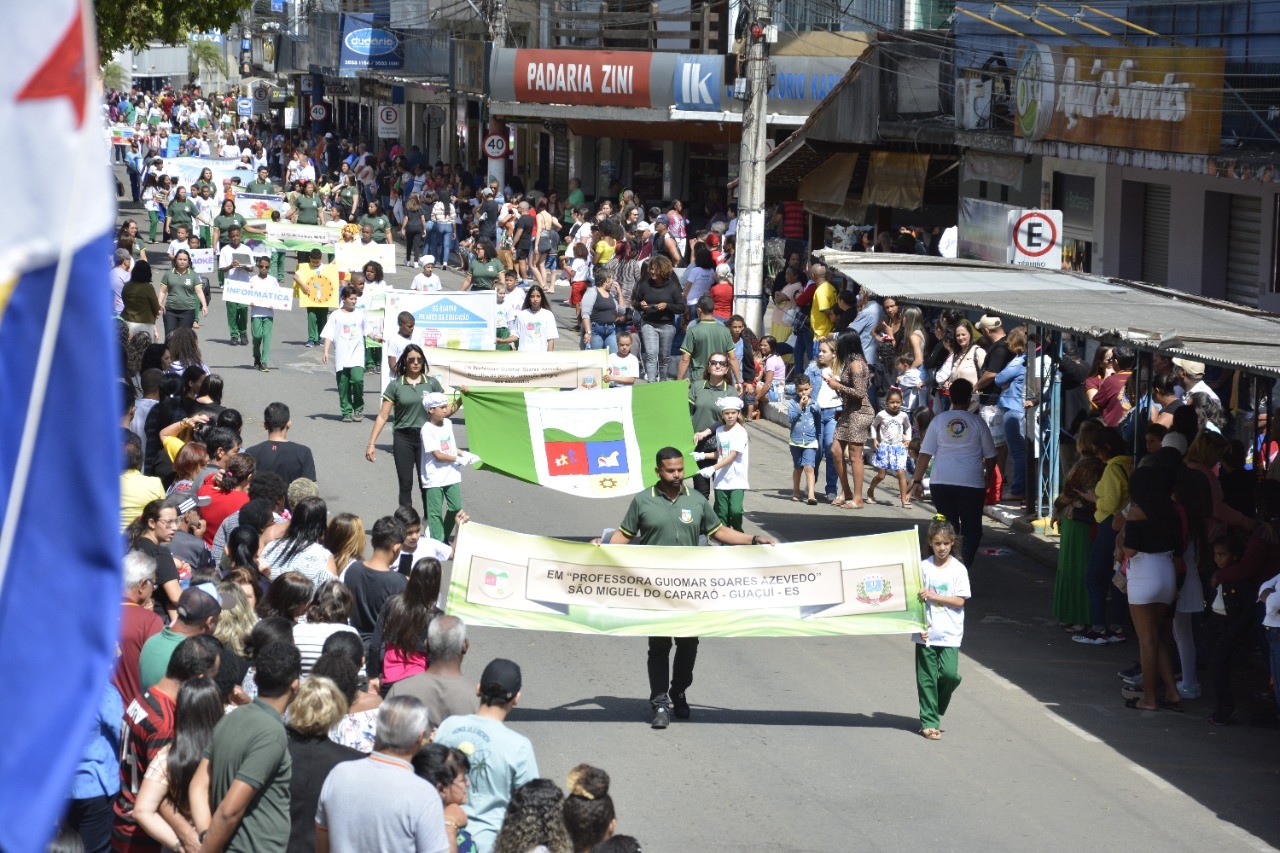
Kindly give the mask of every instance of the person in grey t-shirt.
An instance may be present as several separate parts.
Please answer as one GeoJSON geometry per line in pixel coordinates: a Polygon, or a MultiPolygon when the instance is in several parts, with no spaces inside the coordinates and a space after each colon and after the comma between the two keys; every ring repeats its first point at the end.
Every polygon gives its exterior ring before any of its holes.
{"type": "Polygon", "coordinates": [[[449,716],[474,714],[478,709],[478,699],[474,681],[467,679],[462,673],[461,665],[469,646],[466,636],[466,625],[459,617],[448,615],[441,615],[432,620],[428,628],[428,653],[431,664],[427,671],[396,682],[390,690],[389,696],[413,696],[428,706],[431,724],[434,728],[449,716]]]}

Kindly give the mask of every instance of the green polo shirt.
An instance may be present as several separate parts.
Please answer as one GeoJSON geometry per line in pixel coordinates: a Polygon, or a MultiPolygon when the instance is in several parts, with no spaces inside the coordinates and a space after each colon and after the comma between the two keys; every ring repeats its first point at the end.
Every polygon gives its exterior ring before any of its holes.
{"type": "Polygon", "coordinates": [[[736,394],[734,386],[727,381],[721,388],[712,388],[706,380],[692,380],[689,397],[692,426],[695,433],[714,428],[721,423],[720,413],[716,403],[720,398],[736,394]]]}
{"type": "Polygon", "coordinates": [[[188,637],[165,627],[161,632],[152,636],[143,644],[138,660],[140,687],[146,691],[164,677],[173,652],[188,637]]]}
{"type": "Polygon", "coordinates": [[[726,326],[714,320],[700,320],[688,328],[683,342],[680,348],[681,352],[690,354],[691,360],[690,371],[687,375],[692,379],[700,379],[711,355],[718,354],[727,355],[735,350],[731,334],[726,326]]]}
{"type": "Polygon", "coordinates": [[[229,216],[220,214],[213,219],[213,226],[219,230],[219,243],[225,245],[229,240],[229,232],[232,227],[238,227],[244,229],[246,222],[245,218],[239,213],[234,213],[229,216]]]}
{"type": "Polygon", "coordinates": [[[298,213],[297,224],[319,225],[319,212],[320,204],[316,196],[309,196],[301,194],[294,200],[293,204],[298,213]]]}
{"type": "Polygon", "coordinates": [[[269,181],[264,182],[255,180],[250,182],[246,188],[246,192],[254,194],[272,194],[276,192],[273,184],[269,181]]]}
{"type": "Polygon", "coordinates": [[[377,242],[384,242],[386,238],[386,233],[391,227],[389,219],[385,215],[381,215],[374,217],[366,214],[358,219],[358,225],[362,228],[367,225],[372,228],[372,239],[377,242]]]}
{"type": "Polygon", "coordinates": [[[198,212],[197,208],[191,200],[188,198],[181,201],[172,202],[169,206],[167,212],[171,227],[175,227],[180,224],[184,224],[190,226],[195,216],[198,212]]]}
{"type": "Polygon", "coordinates": [[[619,527],[622,532],[631,538],[632,544],[678,546],[697,546],[701,535],[710,536],[722,526],[715,515],[711,504],[699,494],[683,485],[675,500],[670,500],[656,485],[634,497],[619,527]]]}
{"type": "Polygon", "coordinates": [[[255,699],[252,703],[236,708],[216,725],[211,741],[203,756],[210,761],[210,806],[215,809],[225,797],[234,781],[239,780],[253,787],[256,791],[239,826],[225,849],[233,853],[273,853],[287,848],[291,831],[290,792],[292,770],[287,737],[281,716],[261,699],[255,699]]]}
{"type": "Polygon", "coordinates": [[[422,381],[416,384],[409,383],[402,377],[398,377],[390,382],[383,394],[383,399],[392,402],[392,421],[394,429],[408,429],[419,430],[428,422],[428,416],[423,404],[423,396],[428,393],[443,393],[443,388],[434,377],[424,376],[422,381]]]}

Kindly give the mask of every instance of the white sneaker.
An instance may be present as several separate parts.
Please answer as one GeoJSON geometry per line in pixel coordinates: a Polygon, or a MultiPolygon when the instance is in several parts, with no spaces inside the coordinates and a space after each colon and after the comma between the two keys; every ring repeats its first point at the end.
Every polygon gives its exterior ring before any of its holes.
{"type": "Polygon", "coordinates": [[[1185,686],[1183,681],[1178,681],[1176,685],[1179,696],[1184,699],[1200,699],[1202,694],[1202,689],[1200,685],[1196,685],[1192,687],[1185,686]]]}

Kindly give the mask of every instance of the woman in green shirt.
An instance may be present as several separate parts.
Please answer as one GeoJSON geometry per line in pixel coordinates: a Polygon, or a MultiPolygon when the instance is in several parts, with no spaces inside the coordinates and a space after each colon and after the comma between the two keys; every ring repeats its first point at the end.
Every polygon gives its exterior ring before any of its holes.
{"type": "Polygon", "coordinates": [[[357,217],[360,194],[360,189],[356,185],[354,176],[348,171],[340,176],[340,185],[337,193],[339,214],[344,219],[348,221],[355,221],[357,217]]]}
{"type": "Polygon", "coordinates": [[[492,244],[486,241],[477,241],[475,245],[475,256],[470,263],[461,288],[463,292],[471,289],[480,290],[492,290],[498,277],[503,270],[503,265],[495,256],[495,252],[492,244]]]}
{"type": "Polygon", "coordinates": [[[293,210],[290,217],[295,224],[320,225],[320,202],[315,195],[315,183],[308,182],[303,185],[302,193],[293,200],[293,210]]]}
{"type": "Polygon", "coordinates": [[[160,311],[164,318],[166,340],[176,328],[194,328],[196,321],[195,311],[198,306],[202,317],[207,316],[208,308],[204,295],[202,278],[190,268],[190,257],[186,250],[178,249],[173,260],[174,267],[162,277],[159,298],[160,311]]]}
{"type": "MultiPolygon", "coordinates": [[[[396,378],[392,379],[383,394],[381,408],[375,420],[365,456],[372,463],[376,458],[375,443],[389,418],[393,423],[393,455],[397,475],[400,506],[412,505],[412,494],[422,454],[421,429],[428,419],[422,400],[427,393],[443,393],[443,388],[435,378],[427,375],[428,364],[423,349],[415,343],[409,343],[397,362],[396,378]]],[[[457,411],[457,403],[451,406],[449,415],[457,411]]],[[[425,496],[422,510],[426,513],[425,496]]]]}
{"type": "Polygon", "coordinates": [[[229,233],[231,227],[239,227],[243,231],[246,221],[244,217],[235,211],[235,202],[231,199],[225,199],[222,204],[220,212],[213,220],[213,246],[221,247],[220,235],[229,233]]]}
{"type": "Polygon", "coordinates": [[[378,202],[370,201],[367,206],[367,214],[359,218],[358,223],[362,228],[367,225],[371,227],[373,232],[372,239],[376,242],[391,243],[392,228],[388,218],[383,212],[378,202]]]}
{"type": "Polygon", "coordinates": [[[211,168],[205,167],[202,171],[197,181],[192,185],[194,193],[199,193],[204,186],[209,186],[211,194],[217,193],[217,188],[213,180],[213,174],[211,168]]]}
{"type": "Polygon", "coordinates": [[[190,199],[186,188],[179,185],[176,189],[174,199],[169,205],[167,213],[167,224],[172,236],[176,236],[176,226],[185,225],[188,230],[188,234],[193,233],[192,222],[198,211],[195,205],[190,199]]]}
{"type": "MultiPolygon", "coordinates": [[[[711,453],[717,449],[715,429],[720,419],[717,403],[720,398],[733,395],[738,392],[729,381],[730,368],[727,356],[720,354],[713,354],[704,366],[703,379],[691,381],[689,393],[690,414],[695,441],[695,450],[704,453],[711,453]]],[[[706,497],[710,498],[710,480],[702,477],[694,477],[694,488],[706,497]]],[[[715,463],[714,457],[697,464],[700,469],[715,463]]]]}

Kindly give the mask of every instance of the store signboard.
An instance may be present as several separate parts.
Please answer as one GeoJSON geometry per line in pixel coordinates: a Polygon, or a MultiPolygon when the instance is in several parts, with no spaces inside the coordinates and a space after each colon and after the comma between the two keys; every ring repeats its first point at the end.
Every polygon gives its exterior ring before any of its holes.
{"type": "MultiPolygon", "coordinates": [[[[767,110],[768,114],[808,116],[848,71],[855,59],[842,57],[822,58],[781,56],[771,58],[774,82],[767,95],[767,110]]],[[[681,111],[721,112],[725,110],[740,111],[742,105],[732,97],[732,84],[728,79],[725,67],[726,57],[718,55],[678,55],[672,80],[672,104],[681,111]]],[[[653,103],[655,107],[668,106],[663,103],[653,103]]]]}
{"type": "Polygon", "coordinates": [[[592,106],[649,107],[651,103],[650,72],[652,53],[632,51],[520,50],[516,51],[514,78],[516,101],[528,103],[578,104],[592,106]]]}
{"type": "Polygon", "coordinates": [[[485,60],[487,43],[477,40],[451,39],[451,84],[454,91],[478,95],[485,94],[485,75],[487,66],[485,60]]]}
{"type": "Polygon", "coordinates": [[[343,71],[355,71],[373,69],[401,69],[404,64],[404,49],[399,36],[382,21],[372,18],[364,18],[354,15],[342,15],[343,25],[339,68],[343,71]]]}
{"type": "Polygon", "coordinates": [[[1038,43],[1024,46],[1020,52],[1015,81],[1016,133],[1024,138],[1135,149],[1200,154],[1216,153],[1220,148],[1225,52],[1215,48],[1055,46],[1038,43]]]}
{"type": "Polygon", "coordinates": [[[959,208],[957,258],[976,259],[1008,264],[1010,258],[1010,214],[1020,209],[1014,206],[985,200],[961,197],[959,208]]]}

